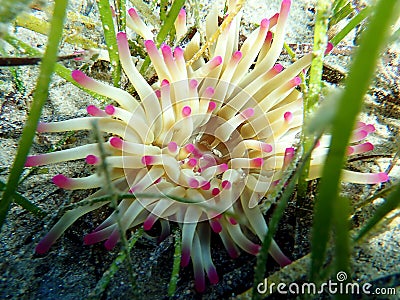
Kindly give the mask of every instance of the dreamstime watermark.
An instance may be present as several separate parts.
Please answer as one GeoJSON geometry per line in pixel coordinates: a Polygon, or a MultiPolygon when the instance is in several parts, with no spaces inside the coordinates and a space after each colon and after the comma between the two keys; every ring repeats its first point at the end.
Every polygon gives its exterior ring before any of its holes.
{"type": "Polygon", "coordinates": [[[282,282],[277,284],[275,283],[269,283],[266,277],[263,282],[260,282],[257,286],[258,293],[263,294],[267,293],[272,294],[276,292],[280,294],[289,294],[298,295],[302,294],[313,295],[325,293],[328,293],[332,295],[337,294],[345,294],[354,295],[358,294],[373,295],[396,295],[396,289],[388,287],[378,287],[374,288],[372,284],[368,283],[346,282],[347,278],[348,278],[346,272],[341,271],[336,274],[336,280],[329,280],[319,285],[312,282],[298,283],[291,283],[287,284],[282,282]]]}

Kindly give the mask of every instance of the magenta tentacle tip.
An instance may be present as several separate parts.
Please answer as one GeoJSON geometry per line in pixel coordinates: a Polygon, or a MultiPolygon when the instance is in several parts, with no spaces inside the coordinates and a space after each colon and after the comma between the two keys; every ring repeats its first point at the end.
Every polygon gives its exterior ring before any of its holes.
{"type": "Polygon", "coordinates": [[[52,180],[52,182],[56,185],[61,188],[66,189],[70,188],[71,179],[62,174],[57,174],[59,175],[54,176],[52,180]]]}
{"type": "Polygon", "coordinates": [[[324,55],[327,55],[328,54],[333,50],[334,46],[331,42],[328,42],[324,55]]]}
{"type": "Polygon", "coordinates": [[[241,51],[236,51],[233,55],[233,59],[236,61],[242,60],[241,59],[243,55],[241,51]]]}
{"type": "Polygon", "coordinates": [[[88,78],[86,75],[86,74],[79,70],[75,70],[71,72],[71,76],[76,82],[81,83],[88,78]]]}
{"type": "Polygon", "coordinates": [[[269,28],[269,19],[265,18],[261,21],[260,25],[261,29],[262,29],[264,30],[269,28]]]}
{"type": "Polygon", "coordinates": [[[43,241],[45,240],[43,240],[36,246],[35,251],[36,253],[40,255],[47,253],[49,250],[51,245],[48,244],[43,241]]]}
{"type": "Polygon", "coordinates": [[[382,173],[377,173],[376,175],[377,179],[377,183],[381,183],[389,181],[390,178],[388,174],[384,172],[380,172],[382,173]]]}
{"type": "Polygon", "coordinates": [[[111,137],[109,141],[110,145],[115,148],[121,150],[123,146],[123,140],[118,137],[111,137]]]}
{"type": "Polygon", "coordinates": [[[152,156],[146,155],[144,156],[143,156],[141,160],[142,164],[146,166],[151,165],[155,162],[155,158],[152,156]]]}
{"type": "Polygon", "coordinates": [[[127,36],[125,32],[120,31],[120,32],[117,33],[117,38],[120,42],[120,40],[123,41],[127,41],[127,36]]]}

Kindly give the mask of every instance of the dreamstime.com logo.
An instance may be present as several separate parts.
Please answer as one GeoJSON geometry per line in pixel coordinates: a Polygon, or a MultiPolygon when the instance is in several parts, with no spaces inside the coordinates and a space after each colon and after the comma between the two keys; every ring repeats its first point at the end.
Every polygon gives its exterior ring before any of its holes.
{"type": "Polygon", "coordinates": [[[341,270],[336,276],[337,281],[329,280],[317,286],[317,284],[311,282],[301,283],[293,283],[287,284],[282,282],[277,284],[275,283],[268,283],[266,278],[258,284],[257,289],[258,293],[263,294],[267,293],[272,294],[276,292],[280,294],[289,294],[298,295],[302,294],[307,295],[315,295],[324,293],[328,293],[332,295],[337,294],[344,294],[355,295],[359,294],[372,295],[396,295],[396,289],[388,287],[378,287],[374,288],[370,283],[359,284],[361,283],[344,282],[347,280],[347,274],[341,270]]]}

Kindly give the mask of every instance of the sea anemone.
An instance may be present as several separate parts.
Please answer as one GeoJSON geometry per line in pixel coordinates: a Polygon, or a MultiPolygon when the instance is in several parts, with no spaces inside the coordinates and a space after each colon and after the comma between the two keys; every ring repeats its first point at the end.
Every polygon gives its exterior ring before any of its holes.
{"type": "MultiPolygon", "coordinates": [[[[73,79],[87,89],[114,100],[117,105],[108,105],[101,109],[93,105],[87,106],[88,117],[38,125],[38,132],[56,132],[92,129],[95,121],[99,130],[112,135],[108,141],[102,144],[107,155],[103,163],[98,143],[94,143],[51,153],[28,156],[26,167],[83,159],[90,165],[106,164],[115,189],[121,193],[130,193],[137,197],[123,199],[118,204],[118,209],[93,231],[85,236],[84,243],[88,245],[105,240],[106,249],[113,249],[120,239],[120,232],[143,224],[145,230],[151,229],[155,222],[160,221],[162,230],[161,237],[169,235],[169,221],[177,222],[182,229],[182,248],[181,265],[186,266],[192,260],[196,289],[201,292],[205,289],[205,273],[212,284],[218,282],[218,276],[211,256],[210,245],[211,231],[218,234],[231,257],[238,257],[240,249],[256,256],[261,246],[254,242],[255,238],[263,239],[268,229],[259,205],[260,201],[281,178],[294,155],[296,138],[303,125],[303,96],[296,88],[301,82],[298,75],[310,66],[312,55],[308,54],[286,68],[277,63],[283,44],[285,25],[290,10],[291,0],[283,0],[279,14],[260,21],[260,26],[253,31],[239,48],[239,34],[240,12],[236,15],[204,53],[195,56],[200,48],[199,35],[195,35],[184,49],[163,44],[157,48],[154,36],[133,8],[129,10],[128,25],[145,40],[144,44],[159,80],[151,86],[138,71],[130,55],[127,33],[118,32],[117,41],[121,65],[138,95],[138,100],[126,91],[94,80],[78,70],[72,72],[73,79]]],[[[104,201],[75,208],[66,212],[36,247],[36,253],[45,253],[68,227],[80,217],[108,203],[104,201]]],[[[104,171],[82,178],[70,178],[61,174],[54,176],[53,181],[58,187],[70,190],[100,188],[92,197],[106,194],[104,171]]],[[[356,144],[375,130],[372,125],[358,123],[349,146],[349,155],[362,153],[374,149],[371,143],[356,144]]],[[[330,136],[323,136],[312,155],[309,179],[319,178],[326,157],[330,136]]],[[[357,183],[376,183],[388,180],[386,173],[366,174],[346,170],[342,180],[357,183]]],[[[218,29],[218,12],[215,8],[206,19],[206,33],[208,41],[218,29]]],[[[269,253],[282,266],[288,265],[290,261],[273,241],[269,253]]],[[[186,29],[186,13],[182,10],[175,24],[177,37],[184,37],[186,29]]],[[[228,14],[237,13],[234,1],[228,1],[228,14]]]]}

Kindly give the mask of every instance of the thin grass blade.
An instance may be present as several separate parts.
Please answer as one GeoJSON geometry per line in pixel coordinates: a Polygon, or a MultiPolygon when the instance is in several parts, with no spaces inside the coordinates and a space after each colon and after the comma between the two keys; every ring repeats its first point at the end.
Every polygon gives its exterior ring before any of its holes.
{"type": "MultiPolygon", "coordinates": [[[[335,245],[335,250],[334,260],[335,270],[336,274],[343,274],[342,272],[346,273],[346,279],[340,282],[344,284],[351,282],[350,271],[350,231],[349,233],[350,227],[349,217],[350,215],[350,204],[349,199],[342,197],[338,197],[337,202],[335,206],[334,217],[334,221],[335,235],[334,239],[335,245]]],[[[350,295],[346,294],[337,294],[334,299],[351,299],[350,295]]],[[[337,275],[337,277],[342,278],[337,275]]]]}
{"type": "Polygon", "coordinates": [[[364,226],[357,234],[354,239],[356,242],[363,238],[366,234],[372,230],[385,216],[393,210],[399,207],[400,205],[400,184],[397,184],[397,186],[395,190],[389,195],[384,203],[378,208],[374,214],[367,222],[364,226]]]}
{"type": "Polygon", "coordinates": [[[179,229],[176,229],[174,233],[174,237],[175,241],[174,246],[175,247],[173,263],[173,267],[169,284],[168,289],[168,296],[171,297],[174,295],[176,290],[177,284],[179,277],[180,263],[181,259],[182,249],[181,233],[179,229]]]}
{"type": "Polygon", "coordinates": [[[335,47],[342,39],[343,39],[357,26],[365,19],[368,17],[371,12],[371,7],[367,7],[362,10],[347,23],[345,27],[334,36],[330,41],[335,47]]]}
{"type": "MultiPolygon", "coordinates": [[[[308,92],[305,96],[303,115],[304,120],[308,120],[320,96],[324,54],[327,44],[327,34],[328,26],[327,21],[330,15],[331,9],[331,1],[325,0],[319,0],[317,4],[317,12],[314,33],[313,55],[314,55],[311,65],[310,72],[310,78],[308,92]]],[[[299,207],[306,201],[307,187],[308,185],[306,181],[309,171],[309,161],[307,161],[303,172],[300,177],[298,185],[298,195],[297,199],[299,207]]],[[[303,129],[302,136],[302,145],[304,149],[304,152],[308,152],[311,148],[314,139],[303,129]]]]}
{"type": "Polygon", "coordinates": [[[42,108],[47,100],[49,84],[56,64],[59,45],[61,39],[68,0],[56,0],[55,3],[49,36],[45,53],[42,62],[39,75],[34,94],[31,110],[22,133],[17,152],[10,174],[8,178],[7,185],[0,203],[0,230],[5,220],[10,206],[18,185],[18,182],[24,167],[25,162],[34,138],[37,125],[41,114],[42,108]]]}
{"type": "Polygon", "coordinates": [[[399,2],[396,0],[381,0],[377,4],[369,25],[361,37],[360,46],[356,54],[348,76],[346,82],[345,89],[339,101],[339,108],[333,120],[332,137],[330,148],[323,171],[319,193],[315,203],[314,218],[314,222],[312,232],[312,249],[311,280],[317,279],[323,265],[324,261],[332,223],[334,203],[335,205],[339,191],[341,172],[344,165],[346,150],[357,116],[362,107],[363,99],[373,75],[380,51],[386,40],[391,22],[396,14],[396,6],[399,2]]]}
{"type": "Polygon", "coordinates": [[[118,48],[116,38],[114,25],[112,13],[109,2],[108,0],[98,0],[97,3],[100,14],[100,18],[102,23],[104,35],[110,60],[112,71],[113,82],[114,86],[119,86],[121,74],[121,68],[119,60],[118,48]]]}
{"type": "MultiPolygon", "coordinates": [[[[126,251],[122,250],[110,266],[108,270],[104,272],[102,278],[97,282],[96,287],[92,290],[87,299],[100,299],[102,294],[106,289],[111,280],[122,265],[125,261],[127,257],[126,255],[126,251]]],[[[128,246],[127,250],[130,252],[136,243],[139,238],[143,235],[143,228],[139,228],[128,241],[128,246]]]]}

